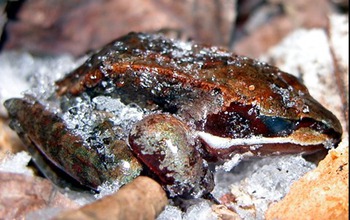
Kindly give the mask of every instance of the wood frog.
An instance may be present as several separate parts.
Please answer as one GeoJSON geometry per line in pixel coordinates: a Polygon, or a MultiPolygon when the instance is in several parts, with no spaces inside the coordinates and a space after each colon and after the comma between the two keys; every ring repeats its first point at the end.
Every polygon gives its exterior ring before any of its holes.
{"type": "Polygon", "coordinates": [[[265,63],[233,54],[217,47],[200,45],[193,43],[168,39],[160,35],[137,33],[131,33],[112,42],[93,55],[82,65],[62,79],[56,82],[56,91],[46,101],[27,96],[22,99],[10,99],[5,103],[12,121],[12,126],[20,135],[25,142],[55,165],[82,184],[95,189],[105,181],[116,181],[125,184],[140,174],[142,169],[159,181],[169,193],[170,196],[199,197],[212,190],[213,186],[212,174],[207,164],[225,162],[237,154],[255,157],[295,153],[310,154],[326,148],[330,149],[339,143],[342,133],[341,125],[334,115],[311,97],[306,87],[293,76],[265,63]],[[141,114],[122,125],[126,119],[117,118],[122,113],[114,109],[115,104],[126,106],[141,114]]]}

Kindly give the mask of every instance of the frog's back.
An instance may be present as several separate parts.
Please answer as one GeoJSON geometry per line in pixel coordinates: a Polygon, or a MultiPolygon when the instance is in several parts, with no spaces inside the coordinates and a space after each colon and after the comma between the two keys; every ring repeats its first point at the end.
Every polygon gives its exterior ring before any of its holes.
{"type": "Polygon", "coordinates": [[[307,88],[294,77],[281,71],[277,68],[255,60],[233,54],[217,47],[211,47],[180,41],[168,39],[160,35],[136,33],[131,33],[114,41],[106,46],[88,60],[79,68],[57,83],[59,87],[58,94],[70,93],[76,96],[87,89],[94,88],[107,78],[113,79],[114,85],[119,88],[129,86],[128,91],[143,87],[152,94],[163,95],[156,92],[154,88],[161,90],[158,85],[164,83],[168,90],[179,87],[191,90],[200,90],[209,93],[215,91],[222,95],[224,109],[234,102],[244,105],[253,105],[258,107],[261,114],[268,116],[275,116],[297,120],[302,117],[318,117],[311,111],[307,112],[310,106],[321,107],[310,97],[307,88]],[[125,84],[133,84],[131,90],[129,85],[125,84]]]}

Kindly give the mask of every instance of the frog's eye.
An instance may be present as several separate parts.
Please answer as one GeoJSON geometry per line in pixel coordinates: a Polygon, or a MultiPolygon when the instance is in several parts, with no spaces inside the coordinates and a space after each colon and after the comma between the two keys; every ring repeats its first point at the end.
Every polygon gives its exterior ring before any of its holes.
{"type": "Polygon", "coordinates": [[[289,120],[284,118],[278,117],[262,116],[258,117],[260,118],[269,131],[271,135],[272,136],[281,135],[281,136],[289,134],[296,128],[296,124],[289,120]]]}

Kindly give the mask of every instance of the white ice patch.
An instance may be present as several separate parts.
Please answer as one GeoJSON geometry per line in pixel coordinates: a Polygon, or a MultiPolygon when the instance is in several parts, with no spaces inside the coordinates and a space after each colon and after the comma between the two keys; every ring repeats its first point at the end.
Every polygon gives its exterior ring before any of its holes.
{"type": "Polygon", "coordinates": [[[196,220],[200,219],[211,220],[217,220],[218,218],[214,213],[211,208],[211,204],[207,201],[202,201],[189,207],[186,212],[183,218],[183,220],[196,220]]]}
{"type": "Polygon", "coordinates": [[[165,140],[166,144],[170,150],[173,154],[177,154],[178,150],[178,147],[173,144],[171,140],[165,140]]]}
{"type": "Polygon", "coordinates": [[[192,49],[191,51],[193,44],[189,42],[188,42],[173,40],[174,46],[178,47],[180,49],[175,50],[172,52],[172,56],[175,58],[180,58],[191,55],[192,53],[192,49]]]}
{"type": "Polygon", "coordinates": [[[78,60],[73,59],[73,57],[68,55],[64,55],[53,57],[47,57],[43,58],[39,57],[35,57],[28,53],[5,51],[0,54],[0,75],[1,79],[0,84],[0,115],[7,115],[6,111],[3,105],[4,101],[10,98],[18,97],[22,97],[25,91],[31,95],[39,99],[45,99],[51,95],[55,88],[54,82],[79,65],[86,59],[85,57],[78,60]]]}
{"type": "Polygon", "coordinates": [[[104,197],[112,194],[118,191],[121,186],[118,181],[113,181],[115,182],[105,182],[98,186],[97,190],[100,192],[94,195],[96,199],[100,199],[104,197]]]}
{"type": "Polygon", "coordinates": [[[162,213],[158,216],[156,220],[209,220],[217,220],[218,216],[213,212],[211,207],[211,203],[205,200],[200,200],[195,204],[191,205],[186,211],[187,212],[182,212],[178,207],[170,205],[167,205],[162,213]]]}
{"type": "Polygon", "coordinates": [[[270,204],[283,198],[288,192],[292,183],[300,178],[307,172],[315,168],[316,165],[307,161],[300,156],[292,155],[283,156],[269,157],[260,160],[248,161],[242,162],[230,172],[218,171],[215,174],[215,187],[212,193],[217,199],[228,193],[233,194],[236,200],[229,204],[243,219],[264,219],[264,214],[270,204]]]}
{"type": "Polygon", "coordinates": [[[160,214],[157,218],[156,220],[182,220],[182,217],[183,213],[179,208],[175,206],[167,205],[164,210],[160,214]]]}
{"type": "Polygon", "coordinates": [[[5,172],[9,172],[14,173],[23,174],[27,175],[32,176],[34,175],[33,170],[29,169],[27,166],[30,160],[31,160],[31,157],[27,152],[23,151],[22,151],[15,154],[8,154],[0,163],[0,171],[5,172]]]}
{"type": "Polygon", "coordinates": [[[114,114],[118,114],[123,107],[124,109],[125,105],[119,100],[121,99],[114,99],[110,97],[106,96],[97,96],[92,99],[92,102],[96,105],[96,109],[104,111],[108,110],[109,112],[113,112],[114,114]]]}
{"type": "Polygon", "coordinates": [[[93,143],[86,143],[87,145],[96,144],[103,144],[103,138],[109,138],[111,134],[107,130],[103,133],[97,128],[107,121],[112,124],[115,134],[119,139],[123,139],[129,132],[131,128],[137,121],[141,120],[144,114],[143,110],[135,104],[126,105],[117,98],[113,98],[106,96],[98,96],[90,100],[90,98],[83,94],[82,96],[74,99],[71,97],[69,109],[63,113],[62,117],[68,128],[78,135],[82,137],[85,141],[89,140],[94,136],[99,138],[93,143]],[[102,133],[96,135],[97,130],[102,133]]]}

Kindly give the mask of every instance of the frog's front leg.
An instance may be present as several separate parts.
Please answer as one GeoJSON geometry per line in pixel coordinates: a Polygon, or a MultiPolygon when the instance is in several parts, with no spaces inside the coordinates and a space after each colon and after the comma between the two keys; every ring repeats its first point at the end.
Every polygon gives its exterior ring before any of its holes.
{"type": "MultiPolygon", "coordinates": [[[[95,189],[104,182],[108,182],[117,181],[121,184],[125,184],[140,174],[141,169],[141,165],[138,161],[132,154],[124,141],[118,140],[113,140],[107,147],[111,156],[108,161],[94,149],[85,145],[82,137],[69,130],[60,116],[37,101],[24,98],[25,99],[11,99],[6,101],[5,105],[12,119],[10,126],[18,133],[28,146],[34,146],[34,148],[27,150],[39,152],[45,158],[49,160],[52,164],[71,176],[81,184],[95,189]]],[[[39,165],[40,170],[45,172],[46,168],[39,165]]],[[[52,175],[48,174],[49,178],[52,175]]]]}
{"type": "Polygon", "coordinates": [[[212,174],[208,169],[206,162],[202,158],[197,148],[199,143],[193,132],[190,128],[177,117],[169,114],[161,113],[163,114],[153,114],[146,117],[136,124],[130,133],[129,139],[129,143],[133,151],[137,156],[160,180],[167,189],[171,196],[193,197],[197,198],[209,192],[213,189],[213,178],[212,174]]]}

